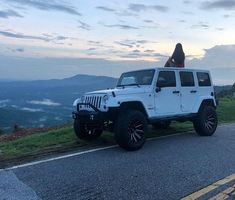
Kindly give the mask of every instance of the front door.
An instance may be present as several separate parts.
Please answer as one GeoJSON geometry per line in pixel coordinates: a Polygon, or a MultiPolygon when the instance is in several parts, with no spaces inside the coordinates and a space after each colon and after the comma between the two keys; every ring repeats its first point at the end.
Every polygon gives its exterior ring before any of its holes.
{"type": "Polygon", "coordinates": [[[169,70],[165,71],[159,71],[157,82],[157,86],[155,94],[155,107],[156,115],[157,117],[166,116],[177,114],[181,113],[180,106],[180,91],[179,86],[177,86],[176,76],[175,71],[172,71],[169,70]]]}

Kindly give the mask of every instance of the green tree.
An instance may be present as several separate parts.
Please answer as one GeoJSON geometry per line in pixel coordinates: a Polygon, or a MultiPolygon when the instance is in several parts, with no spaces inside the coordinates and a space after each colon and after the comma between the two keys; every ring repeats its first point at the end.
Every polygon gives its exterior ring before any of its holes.
{"type": "Polygon", "coordinates": [[[235,82],[232,87],[232,91],[235,92],[235,82]]]}

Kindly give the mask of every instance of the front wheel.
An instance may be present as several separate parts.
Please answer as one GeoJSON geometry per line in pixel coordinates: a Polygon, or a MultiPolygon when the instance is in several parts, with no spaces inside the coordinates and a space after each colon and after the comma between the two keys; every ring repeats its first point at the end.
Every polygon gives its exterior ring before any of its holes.
{"type": "Polygon", "coordinates": [[[199,111],[196,117],[193,122],[194,128],[197,133],[202,136],[209,136],[213,135],[216,130],[218,122],[217,115],[214,107],[210,106],[203,106],[199,111]]]}
{"type": "Polygon", "coordinates": [[[129,151],[132,151],[140,149],[144,144],[146,139],[147,125],[147,121],[145,116],[142,112],[134,110],[129,110],[120,114],[118,119],[115,124],[115,139],[119,146],[129,151]]]}
{"type": "Polygon", "coordinates": [[[80,139],[84,140],[88,140],[88,141],[97,139],[102,134],[103,130],[101,129],[97,129],[90,127],[86,124],[81,124],[78,119],[75,119],[74,122],[74,129],[76,136],[80,139]]]}

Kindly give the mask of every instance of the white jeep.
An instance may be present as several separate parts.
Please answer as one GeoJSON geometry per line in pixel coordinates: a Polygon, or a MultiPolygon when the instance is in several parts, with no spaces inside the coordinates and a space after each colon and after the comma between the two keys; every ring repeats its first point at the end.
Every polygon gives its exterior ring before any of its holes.
{"type": "Polygon", "coordinates": [[[148,124],[150,124],[157,128],[167,128],[173,120],[182,122],[191,120],[197,133],[202,136],[211,136],[216,130],[218,121],[217,120],[215,94],[209,71],[203,70],[175,68],[154,68],[123,73],[119,79],[117,85],[114,89],[110,89],[91,92],[85,94],[80,98],[75,100],[73,105],[76,106],[76,110],[73,114],[74,122],[74,129],[76,134],[80,139],[89,140],[95,139],[101,135],[104,129],[114,132],[116,141],[120,146],[127,150],[136,150],[142,147],[145,142],[147,132],[148,124]]]}

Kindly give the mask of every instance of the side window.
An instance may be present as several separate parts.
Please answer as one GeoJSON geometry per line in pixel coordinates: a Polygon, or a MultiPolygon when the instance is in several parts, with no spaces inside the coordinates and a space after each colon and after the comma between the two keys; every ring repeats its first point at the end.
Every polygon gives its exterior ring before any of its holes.
{"type": "Polygon", "coordinates": [[[176,87],[176,83],[175,72],[173,71],[160,71],[159,74],[157,82],[157,87],[176,87]]]}
{"type": "Polygon", "coordinates": [[[180,76],[181,84],[182,87],[191,87],[195,86],[193,74],[192,72],[180,72],[180,76]]]}
{"type": "Polygon", "coordinates": [[[199,86],[211,86],[211,83],[210,78],[208,73],[202,72],[197,72],[197,74],[198,82],[199,86]]]}

